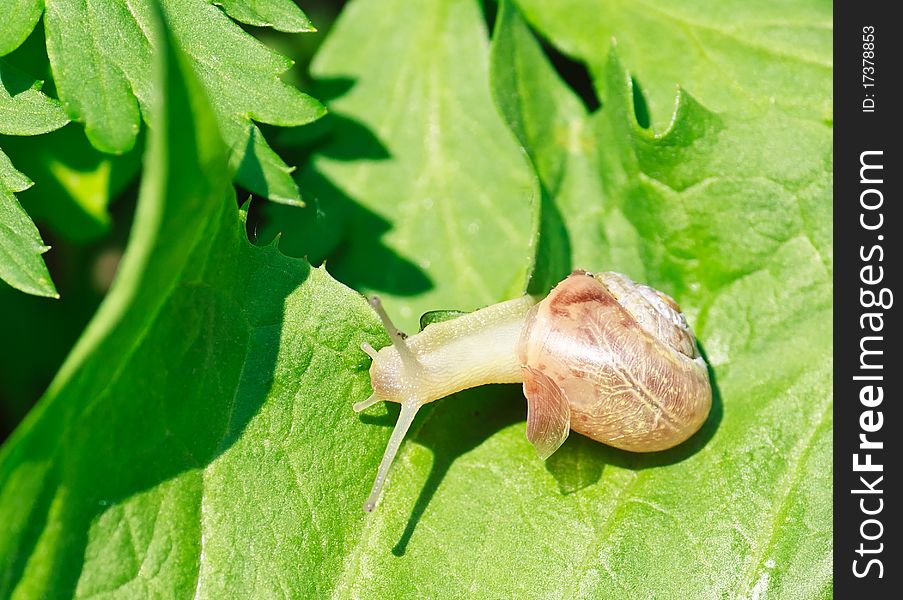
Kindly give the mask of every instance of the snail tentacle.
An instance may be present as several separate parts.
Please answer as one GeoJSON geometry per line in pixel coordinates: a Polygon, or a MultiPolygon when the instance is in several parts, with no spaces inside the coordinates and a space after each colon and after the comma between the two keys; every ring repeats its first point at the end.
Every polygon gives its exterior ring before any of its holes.
{"type": "Polygon", "coordinates": [[[393,323],[382,305],[380,298],[377,296],[372,296],[369,301],[370,304],[379,317],[385,329],[388,334],[393,347],[397,350],[400,357],[405,368],[414,373],[418,372],[421,368],[420,363],[405,341],[407,336],[398,330],[393,323]]]}
{"type": "Polygon", "coordinates": [[[382,401],[376,394],[371,394],[368,398],[353,405],[353,410],[356,412],[361,412],[374,405],[382,401]]]}
{"type": "Polygon", "coordinates": [[[401,410],[394,429],[386,448],[369,496],[364,505],[364,512],[372,512],[380,495],[389,471],[404,438],[422,404],[415,402],[406,402],[401,404],[401,410]]]}

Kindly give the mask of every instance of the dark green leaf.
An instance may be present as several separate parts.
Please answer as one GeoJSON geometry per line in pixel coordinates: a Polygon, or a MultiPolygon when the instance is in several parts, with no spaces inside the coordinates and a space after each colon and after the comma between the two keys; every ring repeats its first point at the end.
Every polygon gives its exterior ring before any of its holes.
{"type": "Polygon", "coordinates": [[[43,242],[37,229],[14,195],[26,189],[32,184],[23,174],[15,169],[6,154],[0,151],[0,278],[15,288],[30,294],[49,297],[59,297],[41,256],[49,249],[43,242]]]}
{"type": "MultiPolygon", "coordinates": [[[[230,162],[238,182],[254,192],[278,201],[299,203],[299,194],[290,169],[267,144],[254,121],[282,126],[301,125],[322,116],[324,109],[317,101],[280,81],[279,76],[292,65],[290,60],[275,54],[246,33],[217,6],[193,0],[166,0],[160,3],[171,18],[175,38],[194,62],[231,153],[230,162]]],[[[47,0],[44,20],[48,52],[59,96],[71,117],[85,125],[86,134],[93,145],[103,152],[121,154],[131,149],[139,132],[142,113],[147,116],[151,89],[152,44],[147,34],[154,2],[137,2],[86,0],[47,0]]],[[[310,23],[301,11],[287,0],[229,0],[222,5],[234,18],[256,25],[269,25],[285,31],[311,30],[310,23]]]]}
{"type": "MultiPolygon", "coordinates": [[[[49,249],[43,242],[37,229],[14,195],[30,187],[33,183],[14,167],[6,154],[0,149],[0,278],[16,288],[30,294],[51,297],[59,297],[41,256],[49,249]]],[[[40,92],[40,82],[36,82],[0,60],[0,134],[13,135],[34,135],[48,132],[63,126],[68,120],[61,106],[55,101],[40,92]]]]}
{"type": "Polygon", "coordinates": [[[19,196],[20,203],[34,219],[70,241],[82,243],[98,239],[110,231],[111,219],[108,210],[111,203],[117,196],[136,176],[140,168],[140,147],[123,155],[113,156],[99,152],[89,144],[80,125],[73,123],[63,128],[43,136],[0,137],[0,146],[6,149],[17,164],[37,184],[19,196]]]}
{"type": "Polygon", "coordinates": [[[199,85],[189,75],[190,59],[166,54],[168,69],[155,88],[167,104],[154,111],[143,185],[132,238],[113,288],[41,402],[0,452],[0,596],[145,596],[252,597],[283,593],[321,597],[335,584],[344,557],[365,521],[358,507],[369,483],[370,461],[384,441],[385,429],[360,422],[349,406],[369,391],[361,340],[385,341],[365,300],[325,274],[272,248],[255,248],[247,241],[226,174],[226,153],[199,85]]]}

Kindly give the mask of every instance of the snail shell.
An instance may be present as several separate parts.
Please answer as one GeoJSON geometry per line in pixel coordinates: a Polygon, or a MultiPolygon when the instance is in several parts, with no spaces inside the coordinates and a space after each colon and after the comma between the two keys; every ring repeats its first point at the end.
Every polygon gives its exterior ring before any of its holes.
{"type": "Polygon", "coordinates": [[[386,328],[393,345],[375,351],[368,343],[361,346],[373,360],[370,371],[373,395],[353,406],[358,412],[382,400],[399,402],[402,408],[364,510],[373,510],[392,461],[420,406],[467,388],[490,383],[522,383],[528,406],[527,437],[544,460],[562,444],[572,429],[593,439],[626,450],[641,452],[664,450],[683,442],[700,428],[710,412],[712,393],[705,362],[698,352],[694,336],[677,304],[669,296],[612,271],[593,275],[577,269],[541,300],[528,296],[493,305],[447,321],[429,325],[417,335],[407,337],[397,331],[376,298],[370,301],[386,328]]]}
{"type": "Polygon", "coordinates": [[[711,407],[711,390],[705,362],[697,351],[695,338],[677,304],[668,296],[613,272],[591,275],[579,270],[564,280],[527,315],[525,328],[518,346],[518,355],[524,367],[524,389],[529,403],[528,434],[541,455],[550,455],[563,442],[552,435],[566,425],[571,429],[610,446],[641,452],[662,450],[683,442],[701,427],[711,407]],[[529,432],[535,420],[537,431],[529,432]],[[569,414],[568,424],[561,422],[569,414]]]}

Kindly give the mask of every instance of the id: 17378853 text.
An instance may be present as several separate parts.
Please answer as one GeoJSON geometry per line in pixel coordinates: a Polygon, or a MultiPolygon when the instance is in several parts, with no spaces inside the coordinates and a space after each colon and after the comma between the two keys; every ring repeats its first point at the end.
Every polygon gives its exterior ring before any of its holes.
{"type": "Polygon", "coordinates": [[[874,112],[876,104],[876,95],[875,91],[876,57],[875,26],[868,25],[862,28],[862,84],[864,92],[862,103],[862,111],[868,113],[874,112]]]}

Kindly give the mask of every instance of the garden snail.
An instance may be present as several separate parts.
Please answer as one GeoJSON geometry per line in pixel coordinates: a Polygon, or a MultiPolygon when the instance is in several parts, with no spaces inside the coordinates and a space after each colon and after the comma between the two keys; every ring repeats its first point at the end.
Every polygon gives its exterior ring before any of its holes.
{"type": "Polygon", "coordinates": [[[555,452],[566,439],[570,429],[608,445],[635,452],[659,451],[675,446],[693,435],[708,417],[712,394],[706,363],[699,353],[693,333],[676,303],[669,296],[614,272],[595,274],[576,269],[542,300],[530,295],[486,307],[447,321],[427,325],[419,334],[407,337],[397,331],[376,298],[371,301],[393,343],[377,352],[366,342],[361,347],[373,360],[370,370],[373,395],[353,407],[359,412],[380,401],[400,402],[402,408],[363,510],[372,512],[395,456],[420,406],[465,389],[489,383],[522,383],[528,406],[526,435],[543,460],[555,452]]]}

